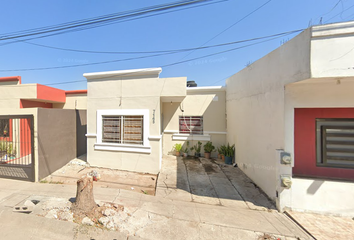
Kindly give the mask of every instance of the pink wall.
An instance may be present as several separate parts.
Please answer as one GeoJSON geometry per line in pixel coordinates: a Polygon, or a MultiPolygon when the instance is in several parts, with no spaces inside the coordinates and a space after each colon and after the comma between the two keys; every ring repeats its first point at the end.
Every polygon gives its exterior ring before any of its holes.
{"type": "Polygon", "coordinates": [[[294,141],[295,157],[295,165],[293,169],[293,174],[296,176],[305,176],[329,178],[354,180],[354,169],[335,168],[327,167],[316,167],[316,118],[354,118],[354,108],[296,108],[295,111],[294,141]]]}
{"type": "Polygon", "coordinates": [[[37,99],[51,101],[63,103],[65,103],[66,99],[65,91],[60,89],[54,88],[39,84],[37,84],[37,99]]]}

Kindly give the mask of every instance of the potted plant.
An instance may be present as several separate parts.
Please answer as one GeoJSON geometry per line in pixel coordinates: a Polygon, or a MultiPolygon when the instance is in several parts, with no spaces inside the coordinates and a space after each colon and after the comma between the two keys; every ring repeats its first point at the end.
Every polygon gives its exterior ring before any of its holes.
{"type": "Polygon", "coordinates": [[[205,158],[210,159],[211,157],[211,152],[216,148],[211,144],[213,143],[209,141],[203,146],[204,148],[204,156],[205,158]]]}
{"type": "Polygon", "coordinates": [[[225,155],[226,149],[226,145],[221,145],[220,148],[220,153],[222,161],[225,161],[225,155]]]}
{"type": "Polygon", "coordinates": [[[235,151],[235,147],[234,143],[231,147],[229,144],[228,142],[228,144],[225,148],[225,163],[231,165],[232,163],[232,159],[234,155],[235,151]]]}
{"type": "Polygon", "coordinates": [[[201,148],[202,144],[199,140],[198,143],[197,143],[191,148],[192,152],[194,149],[195,153],[195,157],[200,157],[201,148]]]}
{"type": "Polygon", "coordinates": [[[217,147],[218,157],[218,159],[222,159],[222,152],[221,147],[217,147]]]}
{"type": "Polygon", "coordinates": [[[178,158],[180,155],[180,153],[182,149],[182,144],[178,143],[177,142],[174,146],[175,153],[178,158]]]}

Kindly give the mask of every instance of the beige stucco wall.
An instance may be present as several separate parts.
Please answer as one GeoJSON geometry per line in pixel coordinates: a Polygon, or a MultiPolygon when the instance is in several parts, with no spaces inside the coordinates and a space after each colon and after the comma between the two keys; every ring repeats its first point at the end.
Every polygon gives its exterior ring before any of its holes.
{"type": "Polygon", "coordinates": [[[280,47],[231,77],[226,82],[227,136],[227,141],[236,145],[236,161],[241,169],[259,186],[266,192],[268,196],[275,200],[277,187],[279,184],[279,173],[277,172],[278,162],[276,150],[284,148],[284,84],[299,81],[310,77],[310,31],[306,30],[280,47]]]}
{"type": "Polygon", "coordinates": [[[64,103],[55,103],[53,104],[53,108],[70,109],[86,110],[87,108],[87,94],[66,94],[66,102],[64,103]]]}
{"type": "MultiPolygon", "coordinates": [[[[243,171],[273,199],[277,202],[278,208],[290,207],[312,211],[306,202],[326,196],[320,190],[318,196],[310,196],[303,187],[310,184],[311,180],[305,183],[294,179],[293,184],[299,184],[288,190],[280,187],[280,174],[292,174],[292,166],[280,164],[279,151],[276,149],[282,149],[294,156],[294,107],[353,107],[353,80],[354,72],[352,60],[354,56],[353,47],[354,22],[316,26],[306,30],[290,41],[236,74],[227,80],[227,92],[226,96],[228,137],[228,141],[236,143],[236,160],[243,171]],[[278,191],[278,198],[275,197],[278,191]]],[[[334,193],[344,197],[343,187],[338,187],[338,191],[334,193]]],[[[328,198],[328,207],[338,203],[334,199],[328,198]]],[[[333,191],[334,187],[330,187],[326,189],[333,191]]],[[[323,186],[335,186],[332,183],[323,186]]],[[[328,208],[333,210],[333,206],[328,208]]],[[[318,211],[319,208],[312,210],[318,211]]]]}
{"type": "Polygon", "coordinates": [[[0,99],[0,108],[6,108],[19,109],[20,107],[20,99],[36,99],[37,97],[37,84],[13,85],[2,84],[4,83],[0,84],[0,92],[1,90],[0,99]]]}
{"type": "Polygon", "coordinates": [[[353,45],[354,39],[354,21],[349,22],[339,23],[316,26],[312,28],[311,51],[311,70],[312,78],[339,77],[354,76],[354,61],[353,63],[354,55],[353,45]]]}
{"type": "MultiPolygon", "coordinates": [[[[203,131],[205,136],[210,136],[210,141],[212,141],[213,145],[217,147],[225,143],[226,135],[226,124],[225,113],[226,109],[225,104],[225,88],[214,88],[209,89],[202,88],[188,89],[186,98],[181,102],[173,102],[172,104],[167,102],[163,103],[163,154],[173,154],[173,146],[177,143],[181,143],[185,145],[186,140],[173,140],[174,136],[178,135],[179,129],[179,116],[203,116],[203,131]]],[[[200,137],[191,135],[188,138],[191,147],[199,141],[194,139],[200,137]]],[[[207,140],[200,140],[203,144],[207,142],[207,140]]],[[[217,152],[211,153],[215,158],[217,152]]],[[[204,152],[202,147],[202,153],[204,152]]]]}
{"type": "Polygon", "coordinates": [[[132,171],[154,173],[158,173],[160,169],[161,159],[161,97],[183,97],[186,93],[185,87],[186,81],[186,77],[176,78],[159,78],[151,75],[134,77],[130,75],[127,77],[122,76],[118,77],[104,78],[95,77],[97,78],[88,77],[88,86],[87,109],[88,122],[87,129],[88,134],[87,157],[89,163],[94,166],[106,167],[132,171]],[[143,153],[99,150],[93,148],[97,140],[97,110],[103,110],[105,109],[148,109],[149,115],[149,132],[149,144],[151,148],[151,153],[143,153]]]}

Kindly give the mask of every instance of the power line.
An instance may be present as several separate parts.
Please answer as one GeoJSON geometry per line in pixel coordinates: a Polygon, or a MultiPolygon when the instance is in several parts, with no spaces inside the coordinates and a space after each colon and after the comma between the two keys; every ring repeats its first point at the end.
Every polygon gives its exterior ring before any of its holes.
{"type": "Polygon", "coordinates": [[[104,54],[144,54],[165,53],[175,53],[188,51],[199,50],[210,48],[218,47],[235,44],[262,39],[277,36],[286,34],[290,33],[294,33],[305,30],[303,29],[298,29],[300,30],[296,30],[285,32],[279,33],[271,35],[254,38],[250,39],[235,41],[231,42],[199,47],[176,49],[165,50],[143,51],[101,51],[81,50],[77,49],[63,48],[45,45],[27,42],[24,43],[29,44],[41,47],[59,50],[77,52],[85,53],[104,54]]]}
{"type": "MultiPolygon", "coordinates": [[[[208,43],[225,32],[235,26],[235,25],[239,23],[259,10],[272,1],[273,0],[269,0],[263,4],[249,13],[245,15],[245,16],[238,20],[234,23],[210,39],[201,45],[201,47],[208,43]]],[[[193,53],[194,52],[190,52],[181,59],[183,59],[193,53]]]]}
{"type": "Polygon", "coordinates": [[[171,9],[182,8],[189,5],[200,4],[206,2],[216,1],[214,0],[187,0],[170,3],[152,6],[130,11],[121,12],[100,16],[93,18],[84,19],[76,21],[73,21],[55,25],[37,28],[4,34],[0,34],[0,41],[22,38],[32,36],[42,35],[50,33],[58,33],[62,34],[73,30],[77,31],[84,30],[88,28],[98,27],[105,24],[114,23],[120,20],[137,17],[143,15],[158,13],[162,11],[170,10],[171,9]]]}
{"type": "MultiPolygon", "coordinates": [[[[239,47],[234,48],[219,52],[206,55],[203,56],[190,59],[176,62],[168,64],[162,65],[161,68],[165,68],[180,64],[187,62],[196,60],[202,58],[208,57],[224,53],[233,51],[244,48],[248,47],[265,42],[273,40],[282,36],[276,36],[276,37],[269,39],[246,45],[239,47]]],[[[87,80],[75,80],[77,81],[72,81],[55,83],[45,84],[50,86],[53,85],[69,84],[70,83],[83,82],[87,80]]],[[[111,78],[117,76],[122,76],[131,74],[133,73],[126,73],[128,74],[123,74],[115,75],[113,74],[106,77],[104,78],[111,78]]],[[[289,36],[292,33],[288,33],[289,36]]],[[[146,70],[144,69],[143,69],[142,72],[146,70]]]]}
{"type": "Polygon", "coordinates": [[[343,10],[339,13],[335,15],[326,21],[325,23],[327,23],[331,20],[339,15],[341,15],[348,10],[354,7],[354,5],[351,5],[351,6],[343,10]]]}
{"type": "MultiPolygon", "coordinates": [[[[60,32],[53,33],[34,37],[7,42],[0,44],[0,46],[21,42],[25,42],[31,40],[49,37],[67,33],[75,32],[90,29],[109,25],[119,23],[146,18],[170,13],[184,10],[199,7],[215,4],[226,1],[229,1],[227,0],[219,0],[215,2],[206,3],[194,6],[185,7],[181,9],[175,9],[173,10],[156,13],[145,16],[140,16],[124,20],[121,20],[114,22],[103,23],[99,25],[95,26],[89,26],[83,27],[79,29],[73,29],[60,32]]],[[[211,0],[206,0],[209,1],[211,0]]]]}
{"type": "Polygon", "coordinates": [[[46,70],[55,69],[59,69],[86,66],[104,64],[116,62],[127,61],[147,58],[160,56],[178,53],[186,51],[191,51],[211,48],[224,46],[236,44],[253,41],[270,38],[274,39],[274,37],[279,37],[291,34],[302,31],[304,29],[298,29],[300,30],[295,30],[266,36],[249,39],[232,42],[208,46],[193,48],[181,49],[169,50],[161,51],[161,53],[144,56],[127,58],[123,59],[118,59],[99,62],[81,64],[69,65],[62,66],[48,67],[35,68],[19,69],[6,69],[0,70],[0,72],[7,72],[28,71],[46,70]]]}

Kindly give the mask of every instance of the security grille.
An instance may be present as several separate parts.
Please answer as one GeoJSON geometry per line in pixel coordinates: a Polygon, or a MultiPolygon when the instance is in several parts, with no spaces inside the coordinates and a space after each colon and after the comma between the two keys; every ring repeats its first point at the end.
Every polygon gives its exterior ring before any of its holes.
{"type": "Polygon", "coordinates": [[[203,133],[203,117],[201,116],[179,116],[179,133],[184,134],[195,134],[202,135],[203,133]]]}
{"type": "Polygon", "coordinates": [[[33,160],[34,156],[33,152],[34,148],[33,121],[33,116],[17,116],[1,115],[0,118],[0,177],[34,181],[34,162],[33,160]]]}
{"type": "Polygon", "coordinates": [[[130,144],[143,145],[143,116],[103,116],[102,121],[103,131],[102,142],[111,143],[126,144],[130,144]]]}
{"type": "Polygon", "coordinates": [[[354,119],[316,119],[317,139],[317,165],[331,167],[354,168],[354,119]]]}

